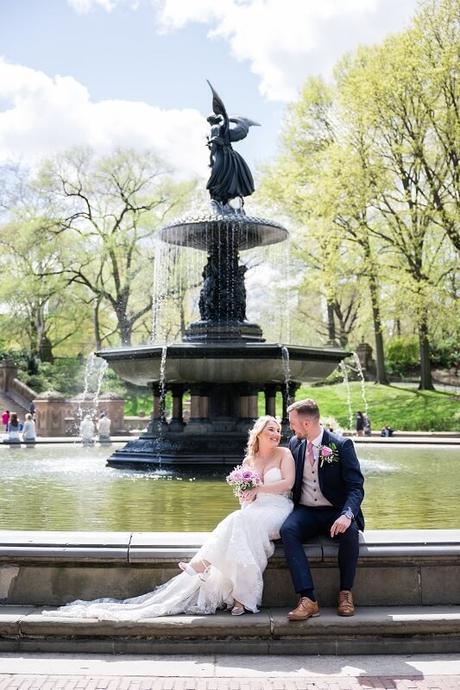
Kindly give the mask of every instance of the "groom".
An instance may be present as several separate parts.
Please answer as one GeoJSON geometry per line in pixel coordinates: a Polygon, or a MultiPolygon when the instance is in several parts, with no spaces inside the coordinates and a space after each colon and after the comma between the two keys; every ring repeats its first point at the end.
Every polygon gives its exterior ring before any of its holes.
{"type": "Polygon", "coordinates": [[[304,620],[320,614],[309,564],[303,545],[309,538],[321,534],[327,534],[339,543],[338,559],[340,574],[340,588],[338,599],[337,613],[342,616],[352,616],[354,612],[352,589],[359,552],[359,529],[364,530],[364,519],[360,507],[364,495],[362,474],[352,441],[327,431],[321,426],[319,407],[313,399],[294,402],[288,409],[290,426],[295,435],[290,440],[289,447],[295,459],[296,473],[293,491],[294,510],[285,521],[280,531],[288,564],[296,592],[300,595],[298,606],[287,615],[290,621],[304,620]]]}

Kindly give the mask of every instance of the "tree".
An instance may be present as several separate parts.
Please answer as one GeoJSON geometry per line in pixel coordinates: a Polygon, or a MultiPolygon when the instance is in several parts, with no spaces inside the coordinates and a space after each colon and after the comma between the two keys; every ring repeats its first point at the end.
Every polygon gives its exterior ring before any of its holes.
{"type": "Polygon", "coordinates": [[[36,217],[25,218],[25,208],[20,208],[10,215],[10,221],[0,229],[0,264],[1,268],[0,287],[0,299],[8,308],[8,315],[4,317],[3,326],[9,337],[10,343],[15,339],[19,344],[42,362],[54,362],[54,349],[66,343],[75,341],[75,320],[77,315],[82,329],[88,314],[76,301],[74,295],[68,291],[64,292],[66,283],[62,275],[54,274],[55,268],[63,263],[63,243],[49,242],[46,237],[49,226],[49,219],[36,217]]]}
{"type": "Polygon", "coordinates": [[[414,20],[413,36],[416,43],[418,65],[423,74],[423,82],[420,94],[429,122],[430,137],[433,145],[421,147],[419,153],[424,172],[424,178],[435,213],[433,218],[447,234],[456,249],[460,251],[460,63],[460,0],[425,0],[414,20]]]}
{"type": "Polygon", "coordinates": [[[362,49],[344,65],[341,76],[340,92],[350,118],[363,122],[366,128],[366,155],[362,162],[373,193],[373,203],[376,214],[370,230],[395,258],[393,269],[397,272],[400,289],[409,291],[412,311],[418,327],[421,369],[420,389],[433,389],[430,360],[429,325],[429,300],[433,284],[434,263],[438,249],[444,240],[445,232],[436,227],[435,207],[425,161],[439,159],[431,135],[430,115],[424,95],[424,73],[414,30],[410,29],[401,35],[390,37],[378,48],[362,49]],[[435,233],[434,245],[428,239],[435,233]]]}
{"type": "MultiPolygon", "coordinates": [[[[460,89],[459,84],[460,0],[424,0],[409,30],[388,38],[379,46],[361,49],[343,59],[336,69],[334,83],[326,85],[317,79],[309,80],[298,101],[288,112],[282,154],[267,181],[268,196],[281,200],[285,209],[311,231],[313,220],[323,229],[317,238],[328,237],[333,245],[337,242],[335,227],[341,231],[339,246],[354,245],[360,251],[361,263],[356,276],[367,277],[375,337],[378,380],[385,382],[382,309],[382,295],[396,294],[398,306],[417,328],[421,363],[420,389],[432,388],[430,356],[430,343],[443,308],[436,310],[435,303],[452,305],[452,281],[457,269],[457,261],[448,250],[449,241],[458,252],[460,212],[460,89]]],[[[322,285],[327,285],[326,263],[322,268],[322,285]]],[[[401,325],[401,314],[393,311],[392,317],[401,325]]],[[[332,300],[328,299],[329,320],[332,313],[332,300]]],[[[328,286],[335,285],[330,274],[328,286]]]]}
{"type": "Polygon", "coordinates": [[[308,80],[298,101],[288,111],[283,136],[283,151],[275,165],[265,171],[263,190],[266,197],[277,202],[292,217],[304,227],[301,241],[303,256],[309,253],[308,245],[319,248],[317,260],[312,265],[311,256],[308,265],[318,270],[317,287],[323,291],[327,306],[328,324],[328,341],[335,340],[335,319],[344,326],[343,315],[348,312],[350,319],[346,336],[343,330],[340,341],[345,344],[357,317],[359,302],[356,295],[345,309],[339,305],[338,298],[346,275],[353,282],[358,275],[367,279],[372,305],[374,333],[376,343],[377,381],[387,383],[384,362],[383,339],[379,299],[379,278],[374,259],[366,221],[370,199],[363,180],[350,179],[350,147],[342,143],[345,137],[352,138],[352,132],[346,127],[339,109],[336,88],[319,79],[313,78],[308,80]],[[350,243],[355,247],[351,250],[350,243]]]}
{"type": "Polygon", "coordinates": [[[136,325],[152,310],[151,277],[154,237],[160,224],[173,209],[177,212],[190,190],[190,183],[173,182],[165,166],[151,153],[138,154],[131,150],[118,150],[112,155],[99,159],[88,149],[78,149],[47,163],[43,168],[38,183],[42,191],[51,197],[54,207],[56,236],[64,234],[79,247],[70,264],[61,266],[60,273],[66,277],[68,284],[83,286],[90,295],[93,308],[97,346],[116,332],[122,344],[129,345],[136,325]],[[114,317],[114,329],[102,328],[99,311],[103,305],[108,305],[114,317]]]}

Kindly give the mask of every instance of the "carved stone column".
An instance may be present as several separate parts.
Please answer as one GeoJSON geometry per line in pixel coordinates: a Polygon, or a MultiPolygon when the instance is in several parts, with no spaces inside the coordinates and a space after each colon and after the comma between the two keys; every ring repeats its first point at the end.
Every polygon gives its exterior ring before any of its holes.
{"type": "Polygon", "coordinates": [[[256,420],[258,416],[258,388],[253,388],[249,390],[248,401],[248,418],[252,420],[256,420]]]}
{"type": "Polygon", "coordinates": [[[208,391],[206,387],[202,385],[193,385],[190,390],[191,394],[190,420],[186,428],[186,432],[204,432],[208,430],[209,424],[208,410],[209,408],[209,400],[208,391]]]}
{"type": "Polygon", "coordinates": [[[271,385],[266,385],[264,390],[265,394],[265,414],[276,418],[276,385],[270,384],[271,385]]]}
{"type": "Polygon", "coordinates": [[[177,384],[171,386],[172,398],[172,417],[169,426],[170,431],[177,432],[182,432],[185,426],[183,418],[183,400],[184,386],[177,384]]]}

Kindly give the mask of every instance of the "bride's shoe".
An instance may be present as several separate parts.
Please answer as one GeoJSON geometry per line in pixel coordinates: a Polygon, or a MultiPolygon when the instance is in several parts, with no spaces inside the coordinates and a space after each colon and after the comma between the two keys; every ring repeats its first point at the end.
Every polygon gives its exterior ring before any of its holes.
{"type": "Polygon", "coordinates": [[[198,575],[199,579],[203,581],[203,582],[207,580],[210,572],[210,565],[205,566],[204,571],[196,571],[190,563],[180,562],[179,561],[178,565],[181,570],[191,576],[198,575]]]}
{"type": "Polygon", "coordinates": [[[179,562],[178,565],[181,570],[191,576],[194,576],[199,574],[189,563],[181,562],[179,562]]]}
{"type": "Polygon", "coordinates": [[[231,610],[231,615],[235,616],[239,616],[244,614],[245,613],[245,609],[243,605],[235,605],[231,610]]]}

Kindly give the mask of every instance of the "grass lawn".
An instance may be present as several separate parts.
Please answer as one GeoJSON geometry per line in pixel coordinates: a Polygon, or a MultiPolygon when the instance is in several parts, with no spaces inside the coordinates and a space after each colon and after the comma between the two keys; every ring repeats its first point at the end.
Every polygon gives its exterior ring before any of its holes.
{"type": "MultiPolygon", "coordinates": [[[[384,386],[371,383],[365,383],[365,395],[368,402],[368,408],[373,430],[378,432],[386,423],[396,430],[429,431],[460,431],[460,398],[441,392],[422,392],[396,385],[384,386]]],[[[300,388],[296,395],[297,400],[310,397],[318,401],[323,418],[333,417],[343,429],[349,429],[349,421],[347,389],[344,383],[328,386],[300,388]]],[[[140,409],[144,410],[147,416],[151,414],[152,399],[150,394],[138,396],[133,406],[133,401],[125,401],[125,415],[136,415],[140,409]]],[[[357,382],[350,383],[353,419],[357,410],[364,411],[365,407],[363,401],[361,384],[357,382]]],[[[259,414],[263,416],[265,407],[264,396],[259,394],[259,414]]],[[[277,394],[277,414],[281,415],[281,394],[277,394]]],[[[167,414],[171,412],[171,400],[168,394],[166,401],[167,414]]]]}
{"type": "MultiPolygon", "coordinates": [[[[372,383],[365,383],[365,394],[368,404],[368,409],[373,431],[379,430],[386,424],[396,430],[431,431],[460,431],[460,397],[441,392],[421,391],[400,387],[396,385],[385,386],[372,383]]],[[[331,416],[345,429],[349,427],[348,399],[347,388],[343,383],[330,386],[312,387],[302,387],[296,394],[296,400],[309,397],[316,400],[324,417],[331,416]]],[[[361,386],[359,382],[350,383],[353,418],[357,410],[365,411],[361,386]]]]}

